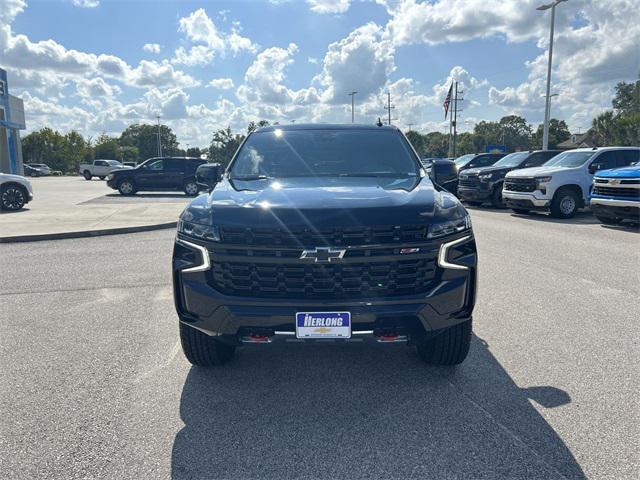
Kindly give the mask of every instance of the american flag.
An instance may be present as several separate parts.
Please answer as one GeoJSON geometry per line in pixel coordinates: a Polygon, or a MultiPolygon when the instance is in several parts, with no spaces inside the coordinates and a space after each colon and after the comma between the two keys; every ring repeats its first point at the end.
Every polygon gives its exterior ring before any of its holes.
{"type": "Polygon", "coordinates": [[[447,117],[450,104],[452,95],[453,83],[454,82],[452,82],[446,98],[443,104],[444,109],[445,113],[445,121],[447,117]]]}

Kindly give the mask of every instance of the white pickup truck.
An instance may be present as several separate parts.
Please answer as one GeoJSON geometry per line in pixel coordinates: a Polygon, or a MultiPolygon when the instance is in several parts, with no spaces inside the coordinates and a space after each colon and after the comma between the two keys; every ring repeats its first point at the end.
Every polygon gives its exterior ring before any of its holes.
{"type": "Polygon", "coordinates": [[[103,181],[113,170],[129,169],[133,167],[123,165],[120,161],[114,160],[96,159],[92,164],[80,164],[79,169],[79,173],[83,175],[86,180],[91,180],[95,176],[99,177],[103,181]]]}
{"type": "Polygon", "coordinates": [[[579,208],[588,207],[593,177],[596,171],[626,166],[640,160],[640,149],[635,147],[602,147],[600,148],[581,148],[564,152],[554,157],[540,167],[520,169],[507,173],[504,183],[502,197],[506,205],[517,213],[524,214],[532,210],[549,210],[552,216],[559,218],[572,218],[579,208]]]}

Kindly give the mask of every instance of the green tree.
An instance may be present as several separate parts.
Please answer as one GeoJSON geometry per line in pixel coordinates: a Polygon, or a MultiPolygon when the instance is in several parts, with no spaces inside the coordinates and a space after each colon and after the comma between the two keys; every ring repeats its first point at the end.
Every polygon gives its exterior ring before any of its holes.
{"type": "Polygon", "coordinates": [[[605,146],[612,145],[614,141],[615,130],[617,129],[617,119],[615,113],[612,111],[606,111],[596,117],[592,122],[591,133],[598,146],[605,146]]]}
{"type": "Polygon", "coordinates": [[[189,157],[197,157],[197,158],[201,157],[202,153],[205,153],[198,147],[191,147],[186,150],[186,156],[189,157]]]}
{"type": "Polygon", "coordinates": [[[22,149],[25,162],[45,163],[50,166],[53,170],[67,171],[67,167],[64,156],[65,138],[58,132],[48,127],[45,127],[38,131],[30,133],[22,139],[22,149]]]}
{"type": "Polygon", "coordinates": [[[234,134],[228,126],[226,129],[222,129],[214,132],[212,140],[209,147],[209,159],[214,162],[220,163],[225,166],[229,164],[233,156],[244,139],[244,135],[240,134],[234,134]]]}
{"type": "Polygon", "coordinates": [[[139,159],[139,152],[137,147],[131,146],[122,146],[118,148],[121,161],[126,162],[137,162],[139,159]]]}
{"type": "MultiPolygon", "coordinates": [[[[567,125],[565,121],[552,118],[549,123],[549,139],[548,141],[549,149],[555,149],[559,143],[561,143],[569,139],[571,135],[567,125]]],[[[543,133],[544,124],[539,124],[531,140],[531,148],[540,149],[542,148],[543,133]]]]}
{"type": "Polygon", "coordinates": [[[81,134],[74,130],[72,130],[65,135],[62,142],[61,158],[63,161],[64,166],[61,170],[66,173],[77,172],[80,164],[92,158],[92,150],[89,143],[81,134]]]}
{"type": "Polygon", "coordinates": [[[532,128],[530,124],[528,124],[525,118],[515,115],[511,115],[501,118],[499,123],[502,131],[501,133],[502,140],[501,144],[505,146],[508,152],[511,152],[519,150],[526,150],[530,148],[532,133],[532,128]]]}
{"type": "Polygon", "coordinates": [[[448,135],[438,132],[429,132],[424,137],[425,142],[424,147],[425,155],[431,157],[448,157],[449,143],[448,135]]]}
{"type": "MultiPolygon", "coordinates": [[[[126,128],[122,133],[118,141],[120,146],[127,147],[137,147],[139,154],[139,160],[143,161],[147,159],[158,155],[158,126],[147,124],[133,124],[126,128]]],[[[176,136],[170,128],[165,125],[160,125],[160,136],[163,155],[177,155],[180,151],[176,136]]]]}
{"type": "Polygon", "coordinates": [[[269,126],[269,122],[266,120],[261,120],[256,123],[256,122],[252,121],[248,124],[247,131],[247,133],[250,133],[258,128],[269,126]]]}
{"type": "Polygon", "coordinates": [[[116,138],[103,133],[96,140],[94,148],[94,154],[96,159],[104,159],[121,160],[121,156],[120,147],[116,138]]]}
{"type": "Polygon", "coordinates": [[[425,140],[423,136],[419,133],[413,130],[408,130],[405,134],[408,140],[409,140],[413,147],[420,156],[425,156],[425,140]]]}
{"type": "Polygon", "coordinates": [[[615,94],[612,105],[618,114],[623,116],[636,114],[640,113],[640,79],[633,83],[620,82],[615,86],[615,94]]]}

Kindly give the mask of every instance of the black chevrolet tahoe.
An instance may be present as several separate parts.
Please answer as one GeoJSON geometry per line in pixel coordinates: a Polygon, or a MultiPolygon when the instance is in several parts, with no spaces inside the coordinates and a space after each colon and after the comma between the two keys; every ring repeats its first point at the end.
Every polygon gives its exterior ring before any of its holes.
{"type": "MultiPolygon", "coordinates": [[[[438,168],[433,168],[429,178],[405,136],[393,126],[297,125],[263,127],[248,135],[224,173],[215,165],[199,166],[196,179],[211,192],[195,198],[180,216],[174,248],[172,266],[175,305],[178,314],[181,344],[189,362],[201,366],[220,365],[231,359],[237,346],[247,343],[268,343],[280,339],[343,341],[360,337],[415,345],[421,358],[432,364],[451,365],[463,362],[469,350],[476,290],[477,249],[468,213],[454,196],[438,186],[438,168]]],[[[457,175],[454,167],[442,176],[457,175]]]]}
{"type": "Polygon", "coordinates": [[[193,196],[197,195],[200,189],[196,181],[195,174],[196,168],[208,161],[200,158],[182,157],[158,157],[149,159],[132,169],[113,170],[107,177],[107,186],[118,191],[123,195],[133,195],[140,191],[184,191],[186,195],[193,196]]]}
{"type": "Polygon", "coordinates": [[[470,205],[478,205],[488,201],[496,208],[503,207],[502,188],[506,174],[513,170],[541,166],[562,151],[559,150],[542,150],[537,151],[516,152],[509,154],[488,167],[468,169],[460,172],[458,186],[458,197],[470,205]]]}

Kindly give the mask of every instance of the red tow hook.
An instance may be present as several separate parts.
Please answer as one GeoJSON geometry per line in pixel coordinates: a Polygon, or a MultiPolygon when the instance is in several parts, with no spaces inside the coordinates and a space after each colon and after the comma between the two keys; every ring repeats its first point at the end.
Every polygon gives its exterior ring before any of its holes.
{"type": "Polygon", "coordinates": [[[377,341],[381,343],[388,343],[403,342],[407,341],[408,337],[406,335],[390,334],[379,334],[381,335],[377,335],[377,341]]]}
{"type": "Polygon", "coordinates": [[[244,343],[270,343],[271,339],[269,335],[263,334],[250,334],[247,336],[243,336],[240,340],[244,343]]]}

